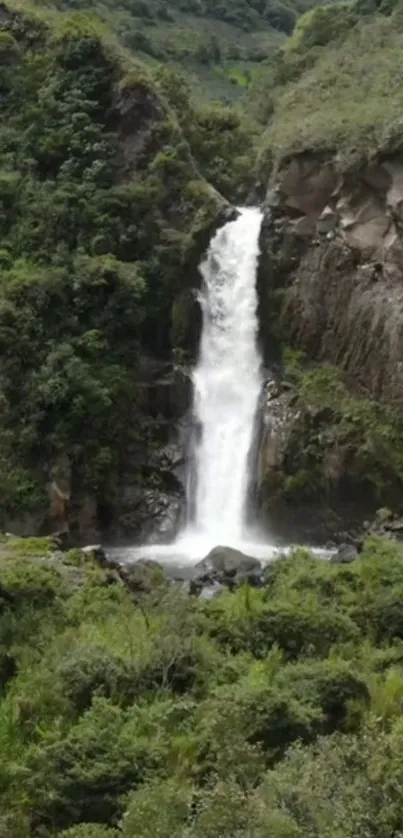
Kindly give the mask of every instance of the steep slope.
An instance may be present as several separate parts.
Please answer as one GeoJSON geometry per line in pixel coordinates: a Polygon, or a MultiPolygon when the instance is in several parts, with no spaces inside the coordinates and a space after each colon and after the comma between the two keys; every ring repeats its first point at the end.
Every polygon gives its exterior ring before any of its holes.
{"type": "Polygon", "coordinates": [[[402,102],[400,58],[403,37],[402,10],[399,4],[389,4],[385,14],[359,14],[359,3],[347,4],[336,4],[325,7],[317,7],[300,19],[292,37],[280,54],[275,66],[264,73],[255,95],[271,102],[272,114],[263,141],[272,154],[283,157],[289,153],[315,149],[328,149],[338,154],[341,165],[346,166],[350,154],[367,155],[387,146],[392,149],[394,139],[399,142],[401,131],[400,115],[402,102]]]}
{"type": "MultiPolygon", "coordinates": [[[[308,503],[320,529],[318,505],[340,514],[329,518],[330,533],[384,504],[400,508],[403,486],[401,451],[403,436],[403,314],[401,290],[403,277],[402,180],[403,165],[402,98],[398,60],[403,42],[400,5],[362,15],[357,3],[314,10],[301,19],[276,71],[284,80],[271,88],[272,115],[264,137],[261,161],[261,183],[265,183],[267,167],[271,169],[266,196],[267,216],[264,251],[260,281],[263,331],[268,355],[277,341],[277,352],[286,344],[303,353],[299,359],[334,365],[308,379],[300,370],[296,380],[298,413],[287,408],[288,430],[274,456],[271,441],[262,461],[263,482],[262,505],[275,503],[276,492],[289,503],[308,503]]],[[[256,97],[265,95],[262,86],[256,97]]]]}
{"type": "Polygon", "coordinates": [[[157,489],[164,480],[151,452],[168,441],[174,415],[183,410],[183,400],[166,396],[172,375],[167,366],[174,348],[187,348],[186,305],[193,305],[186,288],[195,280],[196,266],[214,227],[233,210],[199,174],[173,110],[148,74],[100,37],[95,26],[80,18],[52,18],[50,26],[42,18],[0,5],[0,112],[0,240],[1,284],[0,296],[1,466],[0,514],[2,526],[36,531],[44,526],[65,527],[68,519],[79,535],[96,531],[100,516],[108,523],[124,505],[124,489],[128,490],[131,510],[147,502],[147,485],[157,489]]]}
{"type": "Polygon", "coordinates": [[[213,2],[209,0],[171,0],[167,2],[160,0],[119,0],[119,2],[90,0],[36,0],[39,7],[55,7],[63,11],[82,10],[96,14],[106,25],[109,31],[115,32],[123,45],[153,64],[160,62],[185,72],[199,98],[231,101],[243,94],[259,64],[280,45],[286,35],[290,34],[298,17],[312,5],[312,0],[244,0],[213,2]]]}

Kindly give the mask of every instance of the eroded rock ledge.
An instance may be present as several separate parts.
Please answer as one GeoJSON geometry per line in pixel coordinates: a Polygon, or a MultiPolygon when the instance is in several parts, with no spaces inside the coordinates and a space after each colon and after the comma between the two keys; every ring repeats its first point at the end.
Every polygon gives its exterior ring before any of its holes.
{"type": "Polygon", "coordinates": [[[264,256],[259,277],[262,330],[266,345],[272,345],[273,334],[305,351],[311,360],[329,360],[351,374],[355,383],[376,398],[403,409],[403,156],[395,156],[340,174],[334,161],[324,158],[319,154],[307,153],[291,159],[283,166],[275,186],[268,191],[266,202],[267,214],[262,233],[264,256]]]}
{"type": "Polygon", "coordinates": [[[403,414],[403,155],[380,155],[376,161],[354,165],[340,173],[335,156],[309,152],[286,160],[267,191],[261,240],[262,256],[258,278],[261,331],[268,368],[279,360],[280,382],[284,370],[283,355],[284,346],[303,352],[302,366],[305,372],[331,365],[324,402],[316,392],[314,400],[303,385],[269,388],[264,399],[257,479],[257,507],[274,533],[324,543],[329,539],[341,543],[350,533],[358,533],[363,520],[383,505],[401,514],[403,493],[400,460],[403,414]],[[340,398],[331,399],[332,381],[340,398]]]}

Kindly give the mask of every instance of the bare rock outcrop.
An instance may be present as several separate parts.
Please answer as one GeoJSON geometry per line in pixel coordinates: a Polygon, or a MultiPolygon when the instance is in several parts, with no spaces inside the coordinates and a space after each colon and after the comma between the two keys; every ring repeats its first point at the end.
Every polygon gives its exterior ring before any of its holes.
{"type": "Polygon", "coordinates": [[[383,257],[391,253],[402,255],[401,242],[403,215],[403,158],[388,159],[341,174],[334,161],[322,160],[318,155],[306,153],[291,159],[281,172],[274,190],[286,221],[288,232],[293,232],[300,237],[309,238],[325,235],[331,238],[335,230],[347,245],[365,250],[369,249],[373,255],[383,257]]]}
{"type": "Polygon", "coordinates": [[[311,152],[287,159],[267,193],[265,218],[262,229],[262,256],[258,279],[261,331],[268,364],[272,362],[285,344],[303,352],[308,368],[325,362],[339,369],[354,412],[354,398],[379,407],[384,418],[372,410],[369,427],[361,417],[361,440],[350,410],[329,402],[321,408],[320,400],[313,408],[284,387],[266,394],[258,456],[257,503],[262,516],[275,533],[293,539],[346,541],[347,534],[358,531],[365,517],[373,515],[377,506],[389,506],[399,513],[403,495],[397,440],[403,426],[403,156],[396,153],[340,171],[335,156],[311,152]]]}
{"type": "Polygon", "coordinates": [[[311,153],[290,159],[279,174],[276,186],[267,193],[268,212],[262,235],[264,255],[259,282],[263,320],[281,339],[305,351],[310,360],[332,362],[351,375],[355,384],[374,397],[403,410],[403,157],[392,157],[340,174],[335,162],[311,153]]]}

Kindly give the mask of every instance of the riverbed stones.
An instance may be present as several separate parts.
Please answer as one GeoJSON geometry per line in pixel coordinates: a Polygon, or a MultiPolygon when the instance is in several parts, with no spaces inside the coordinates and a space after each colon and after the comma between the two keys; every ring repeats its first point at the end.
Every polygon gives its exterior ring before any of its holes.
{"type": "Polygon", "coordinates": [[[223,592],[226,590],[226,586],[216,581],[211,584],[207,585],[203,587],[198,595],[200,600],[210,601],[216,598],[223,592]]]}

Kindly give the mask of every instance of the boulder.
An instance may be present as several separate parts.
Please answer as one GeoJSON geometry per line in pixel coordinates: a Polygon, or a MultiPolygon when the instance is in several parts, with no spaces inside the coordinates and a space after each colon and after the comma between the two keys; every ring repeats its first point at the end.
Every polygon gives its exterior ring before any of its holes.
{"type": "Polygon", "coordinates": [[[337,552],[332,555],[330,559],[330,563],[337,564],[345,564],[353,562],[358,556],[357,548],[353,545],[341,545],[337,552]]]}
{"type": "Polygon", "coordinates": [[[259,560],[240,551],[226,546],[217,546],[200,562],[195,567],[192,583],[193,589],[197,588],[201,590],[204,586],[219,583],[228,587],[233,587],[241,582],[248,582],[255,585],[261,584],[262,572],[262,566],[259,560]]]}
{"type": "Polygon", "coordinates": [[[198,595],[200,599],[208,601],[217,598],[225,589],[226,591],[226,586],[218,582],[213,582],[212,584],[204,586],[200,591],[198,595]]]}
{"type": "Polygon", "coordinates": [[[401,538],[403,535],[403,518],[397,518],[385,524],[385,528],[395,534],[397,539],[401,538]]]}
{"type": "Polygon", "coordinates": [[[139,594],[148,594],[157,588],[160,588],[166,584],[166,580],[164,572],[160,565],[155,560],[143,560],[141,559],[135,563],[120,565],[119,574],[124,583],[125,583],[132,593],[139,594]]]}
{"type": "Polygon", "coordinates": [[[378,510],[373,520],[364,522],[361,535],[361,544],[367,536],[372,535],[401,542],[403,539],[403,518],[398,515],[394,515],[389,509],[383,508],[378,510]]]}
{"type": "Polygon", "coordinates": [[[92,559],[98,563],[102,568],[107,567],[109,563],[104,549],[99,543],[95,545],[89,545],[82,548],[82,552],[84,556],[92,559]]]}

